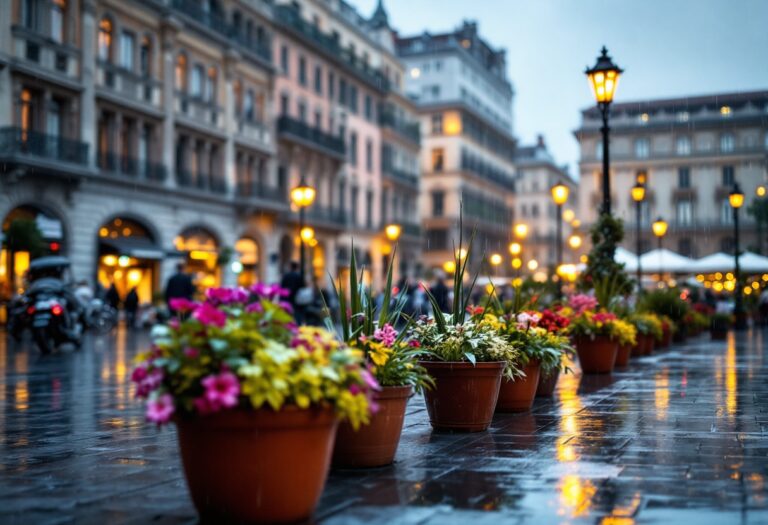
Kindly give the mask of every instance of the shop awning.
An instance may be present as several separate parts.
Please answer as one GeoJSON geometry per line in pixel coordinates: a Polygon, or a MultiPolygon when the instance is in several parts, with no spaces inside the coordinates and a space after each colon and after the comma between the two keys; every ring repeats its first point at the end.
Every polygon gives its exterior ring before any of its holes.
{"type": "Polygon", "coordinates": [[[115,239],[109,238],[100,238],[100,243],[104,246],[111,252],[113,252],[117,255],[123,255],[141,259],[160,260],[166,258],[166,252],[149,238],[143,237],[120,237],[115,239]]]}
{"type": "Polygon", "coordinates": [[[646,253],[641,256],[641,265],[643,273],[657,273],[661,272],[670,273],[691,273],[691,269],[694,263],[692,259],[666,249],[657,249],[646,253]]]}
{"type": "Polygon", "coordinates": [[[705,273],[724,272],[733,271],[734,267],[734,256],[722,252],[718,252],[701,258],[697,260],[691,265],[690,270],[691,273],[697,273],[701,274],[705,273]]]}

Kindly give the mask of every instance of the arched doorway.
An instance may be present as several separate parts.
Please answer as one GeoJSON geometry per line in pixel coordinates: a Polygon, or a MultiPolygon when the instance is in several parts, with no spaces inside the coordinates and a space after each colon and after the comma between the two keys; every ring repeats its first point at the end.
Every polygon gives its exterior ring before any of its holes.
{"type": "Polygon", "coordinates": [[[98,253],[97,278],[100,285],[107,289],[114,284],[121,298],[124,298],[131,289],[135,288],[141,303],[152,303],[158,290],[158,265],[165,255],[164,251],[160,249],[156,238],[146,225],[134,219],[125,217],[116,217],[100,226],[98,233],[98,253]]]}
{"type": "Polygon", "coordinates": [[[237,275],[238,285],[245,287],[251,286],[261,280],[261,252],[258,243],[251,238],[243,237],[236,242],[235,250],[238,259],[233,263],[233,269],[237,275]]]}
{"type": "Polygon", "coordinates": [[[35,205],[21,205],[11,210],[3,220],[0,253],[0,300],[7,301],[14,293],[22,293],[25,285],[24,277],[32,259],[48,255],[66,255],[67,249],[62,221],[53,214],[35,205]]]}
{"type": "Polygon", "coordinates": [[[185,272],[193,274],[196,286],[201,289],[219,286],[221,281],[221,275],[219,261],[219,244],[215,236],[205,228],[199,227],[191,227],[184,230],[176,237],[174,244],[177,251],[185,253],[185,272]]]}

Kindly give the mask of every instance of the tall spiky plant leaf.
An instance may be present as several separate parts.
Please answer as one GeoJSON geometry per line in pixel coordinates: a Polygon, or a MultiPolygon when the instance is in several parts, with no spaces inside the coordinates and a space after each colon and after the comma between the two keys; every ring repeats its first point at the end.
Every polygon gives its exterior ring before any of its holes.
{"type": "Polygon", "coordinates": [[[393,265],[395,258],[397,249],[397,245],[395,245],[388,263],[387,275],[381,311],[379,317],[378,327],[381,328],[389,321],[388,316],[391,297],[393,274],[393,265]]]}

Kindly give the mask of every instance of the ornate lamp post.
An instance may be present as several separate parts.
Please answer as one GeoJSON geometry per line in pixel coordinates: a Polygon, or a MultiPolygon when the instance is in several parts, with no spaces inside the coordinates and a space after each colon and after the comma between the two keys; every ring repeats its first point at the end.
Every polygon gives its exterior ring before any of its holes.
{"type": "Polygon", "coordinates": [[[603,143],[602,159],[603,163],[603,201],[601,213],[610,215],[611,211],[610,176],[609,171],[610,167],[609,144],[609,108],[614,96],[620,75],[624,72],[612,60],[607,53],[607,49],[603,47],[595,65],[585,70],[595,99],[602,115],[603,126],[601,128],[603,143]]]}
{"type": "MultiPolygon", "coordinates": [[[[660,215],[652,225],[652,230],[654,234],[658,240],[658,248],[660,252],[662,248],[662,242],[668,228],[668,224],[660,215]]],[[[660,282],[663,277],[663,270],[660,263],[659,273],[660,277],[660,282]]],[[[660,254],[660,260],[661,258],[661,253],[660,254]]]]}
{"type": "Polygon", "coordinates": [[[641,232],[641,224],[642,220],[641,213],[641,206],[645,196],[645,185],[639,182],[633,186],[631,192],[632,198],[635,202],[636,220],[636,243],[637,265],[637,272],[636,272],[638,287],[638,294],[642,293],[642,285],[641,254],[642,245],[641,232]]]}
{"type": "MultiPolygon", "coordinates": [[[[556,268],[563,264],[562,216],[563,206],[567,201],[569,194],[569,188],[561,182],[551,187],[551,192],[552,198],[556,206],[556,268]]],[[[558,279],[558,296],[562,296],[562,279],[558,279]]]]}
{"type": "Polygon", "coordinates": [[[735,290],[735,297],[734,312],[736,321],[735,326],[736,329],[742,329],[746,328],[746,318],[743,305],[743,290],[741,286],[740,263],[739,259],[740,253],[739,209],[744,205],[744,194],[740,189],[738,184],[734,184],[733,188],[729,195],[729,202],[733,210],[734,238],[734,265],[735,269],[734,274],[736,283],[735,290]]]}
{"type": "Polygon", "coordinates": [[[303,282],[305,281],[306,267],[306,262],[304,244],[309,240],[314,237],[314,231],[312,231],[312,235],[305,241],[304,237],[305,233],[305,209],[314,202],[316,194],[316,190],[312,187],[306,184],[305,180],[302,178],[298,186],[292,189],[290,195],[292,203],[299,208],[299,225],[301,242],[300,243],[300,274],[303,282]]]}

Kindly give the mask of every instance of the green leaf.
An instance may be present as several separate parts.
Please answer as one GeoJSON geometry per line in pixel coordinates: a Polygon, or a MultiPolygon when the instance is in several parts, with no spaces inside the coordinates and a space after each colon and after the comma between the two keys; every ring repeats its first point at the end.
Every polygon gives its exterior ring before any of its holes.
{"type": "Polygon", "coordinates": [[[470,362],[474,365],[476,365],[476,358],[474,354],[469,352],[465,352],[464,355],[467,359],[470,362]]]}

